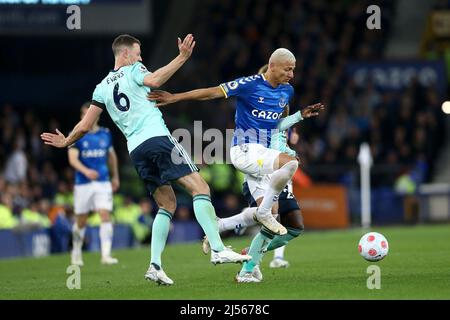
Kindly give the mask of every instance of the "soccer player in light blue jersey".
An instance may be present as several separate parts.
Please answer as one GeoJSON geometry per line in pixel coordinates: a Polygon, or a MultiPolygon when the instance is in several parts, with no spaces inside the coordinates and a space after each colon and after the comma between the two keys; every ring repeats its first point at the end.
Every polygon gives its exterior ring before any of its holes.
{"type": "MultiPolygon", "coordinates": [[[[298,168],[297,158],[270,147],[271,136],[276,133],[279,120],[293,96],[294,90],[288,82],[293,78],[296,60],[293,54],[285,48],[279,48],[273,52],[269,60],[267,73],[244,77],[213,87],[194,90],[182,93],[173,94],[162,91],[151,92],[148,96],[149,100],[157,101],[160,106],[184,100],[206,100],[236,96],[236,102],[235,129],[230,154],[233,165],[240,171],[257,179],[262,179],[270,173],[270,180],[262,192],[263,196],[257,199],[258,206],[255,212],[255,218],[264,226],[252,242],[249,253],[253,258],[245,264],[235,280],[239,282],[248,282],[254,267],[259,261],[262,254],[276,234],[282,236],[288,233],[287,229],[272,216],[272,207],[278,200],[279,195],[298,168]]],[[[319,103],[303,109],[300,113],[303,118],[314,117],[324,106],[319,103]]]]}
{"type": "Polygon", "coordinates": [[[184,40],[178,39],[179,55],[168,64],[152,73],[142,64],[140,41],[129,35],[120,35],[114,40],[112,47],[115,58],[115,66],[94,90],[92,101],[87,113],[66,138],[58,129],[56,133],[44,133],[40,136],[46,144],[61,148],[72,145],[89,131],[105,109],[126,138],[130,156],[140,177],[159,206],[159,210],[153,222],[151,246],[151,259],[149,267],[144,277],[160,284],[170,285],[174,282],[167,276],[162,267],[161,256],[167,240],[171,220],[176,208],[176,197],[170,182],[176,182],[185,188],[193,197],[193,204],[195,216],[211,243],[211,260],[212,264],[223,263],[234,263],[248,261],[252,256],[239,254],[224,246],[218,231],[215,210],[211,203],[209,187],[200,175],[197,168],[182,147],[171,135],[165,124],[161,113],[154,103],[147,100],[146,94],[164,84],[187,60],[191,55],[196,42],[190,33],[184,40]]]}
{"type": "MultiPolygon", "coordinates": [[[[76,170],[75,175],[74,198],[74,209],[76,220],[72,229],[72,241],[73,245],[71,255],[71,263],[82,266],[84,264],[82,258],[82,248],[88,214],[95,211],[99,214],[102,221],[99,228],[99,232],[101,249],[101,262],[104,264],[114,264],[118,263],[118,259],[111,257],[111,251],[113,235],[113,225],[111,221],[110,214],[113,208],[113,204],[112,193],[118,190],[120,183],[118,171],[118,163],[117,156],[112,144],[112,137],[109,129],[100,127],[96,121],[91,130],[79,140],[69,147],[68,152],[68,157],[70,165],[76,170]]],[[[81,119],[85,116],[91,103],[85,103],[81,108],[81,119]]]]}

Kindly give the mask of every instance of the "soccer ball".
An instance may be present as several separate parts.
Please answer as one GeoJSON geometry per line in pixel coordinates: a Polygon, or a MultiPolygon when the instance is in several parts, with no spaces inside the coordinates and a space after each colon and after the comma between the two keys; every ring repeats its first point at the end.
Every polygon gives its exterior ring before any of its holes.
{"type": "Polygon", "coordinates": [[[388,253],[389,249],[388,241],[382,234],[375,232],[369,232],[362,236],[359,242],[358,246],[358,250],[361,256],[368,261],[374,262],[382,260],[388,253]]]}

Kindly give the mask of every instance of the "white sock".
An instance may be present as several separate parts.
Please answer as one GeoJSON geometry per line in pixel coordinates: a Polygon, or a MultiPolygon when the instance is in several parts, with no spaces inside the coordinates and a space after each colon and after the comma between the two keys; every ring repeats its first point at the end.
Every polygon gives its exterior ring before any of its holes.
{"type": "Polygon", "coordinates": [[[284,259],[284,256],[285,246],[283,246],[276,248],[274,251],[274,260],[275,258],[284,259]]]}
{"type": "Polygon", "coordinates": [[[72,227],[72,240],[73,250],[81,253],[84,239],[85,233],[86,228],[84,227],[81,229],[79,229],[78,224],[75,222],[72,227]]]}
{"type": "Polygon", "coordinates": [[[257,214],[260,216],[271,214],[271,209],[274,203],[278,201],[278,197],[281,192],[288,182],[293,176],[298,167],[298,162],[295,160],[291,160],[273,173],[270,180],[269,186],[265,192],[264,197],[258,209],[257,214]]]}
{"type": "Polygon", "coordinates": [[[234,230],[236,228],[242,228],[252,226],[258,224],[253,218],[253,214],[256,213],[257,207],[249,207],[251,208],[246,208],[240,213],[226,218],[222,218],[218,220],[219,232],[230,230],[234,230]]]}
{"type": "Polygon", "coordinates": [[[113,235],[113,226],[111,222],[104,222],[100,224],[99,232],[101,245],[101,253],[102,257],[108,257],[111,255],[111,251],[113,235]]]}

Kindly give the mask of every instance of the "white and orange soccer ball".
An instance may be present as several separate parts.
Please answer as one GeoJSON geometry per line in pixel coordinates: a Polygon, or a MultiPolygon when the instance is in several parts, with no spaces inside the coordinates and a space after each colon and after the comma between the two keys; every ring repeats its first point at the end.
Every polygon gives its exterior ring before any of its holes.
{"type": "Polygon", "coordinates": [[[389,245],[387,240],[382,234],[375,232],[370,232],[363,235],[360,240],[358,246],[358,250],[361,256],[368,261],[374,262],[379,261],[386,257],[388,253],[389,249],[389,245]]]}

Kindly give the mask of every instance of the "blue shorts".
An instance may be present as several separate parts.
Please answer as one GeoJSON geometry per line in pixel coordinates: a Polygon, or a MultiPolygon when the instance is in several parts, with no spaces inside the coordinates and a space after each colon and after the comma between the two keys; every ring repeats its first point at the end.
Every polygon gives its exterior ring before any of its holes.
{"type": "MultiPolygon", "coordinates": [[[[292,192],[290,192],[287,184],[281,193],[280,193],[278,201],[278,215],[284,215],[292,211],[300,210],[298,203],[294,196],[292,192]]],[[[250,207],[256,207],[257,205],[256,201],[251,194],[249,187],[247,182],[244,182],[243,187],[243,194],[250,207]]]]}
{"type": "Polygon", "coordinates": [[[170,185],[172,181],[176,180],[199,170],[192,161],[183,147],[171,136],[160,136],[150,138],[142,143],[129,154],[139,176],[144,182],[147,189],[151,194],[159,187],[163,185],[170,185]]]}

